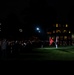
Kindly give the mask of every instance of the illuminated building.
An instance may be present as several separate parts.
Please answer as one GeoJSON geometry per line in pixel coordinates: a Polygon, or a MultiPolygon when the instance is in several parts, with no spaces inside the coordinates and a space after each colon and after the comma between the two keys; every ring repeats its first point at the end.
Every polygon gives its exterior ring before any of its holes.
{"type": "Polygon", "coordinates": [[[57,35],[59,38],[59,43],[58,41],[59,45],[72,45],[72,33],[70,29],[70,25],[69,27],[68,24],[56,24],[52,25],[51,29],[49,29],[47,35],[48,33],[49,37],[55,38],[54,39],[54,41],[57,35]],[[51,33],[52,34],[50,34],[50,33],[51,33]]]}

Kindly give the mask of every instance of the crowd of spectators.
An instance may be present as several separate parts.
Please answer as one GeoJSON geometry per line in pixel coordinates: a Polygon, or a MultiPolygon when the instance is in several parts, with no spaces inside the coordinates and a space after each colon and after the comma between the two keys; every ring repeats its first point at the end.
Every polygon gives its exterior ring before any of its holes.
{"type": "Polygon", "coordinates": [[[43,47],[48,45],[48,42],[40,41],[42,40],[37,41],[31,40],[11,40],[3,39],[1,40],[0,41],[0,54],[1,58],[6,58],[11,56],[12,55],[18,56],[21,52],[33,52],[31,51],[35,48],[38,48],[43,47]]]}

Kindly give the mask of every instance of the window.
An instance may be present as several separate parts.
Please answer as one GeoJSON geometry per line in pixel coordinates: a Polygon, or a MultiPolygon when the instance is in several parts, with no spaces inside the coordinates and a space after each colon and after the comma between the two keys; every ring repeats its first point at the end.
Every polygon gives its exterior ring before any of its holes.
{"type": "Polygon", "coordinates": [[[58,27],[58,24],[56,24],[56,27],[58,27]]]}
{"type": "Polygon", "coordinates": [[[67,32],[68,31],[64,30],[63,33],[67,32]]]}
{"type": "Polygon", "coordinates": [[[68,32],[71,33],[71,31],[68,32]]]}
{"type": "Polygon", "coordinates": [[[67,27],[68,27],[67,23],[66,26],[67,27]]]}
{"type": "Polygon", "coordinates": [[[67,36],[64,36],[64,39],[67,39],[67,36]]]}
{"type": "Polygon", "coordinates": [[[74,39],[74,34],[72,34],[72,39],[74,39]]]}
{"type": "Polygon", "coordinates": [[[55,33],[55,31],[52,32],[55,33]]]}

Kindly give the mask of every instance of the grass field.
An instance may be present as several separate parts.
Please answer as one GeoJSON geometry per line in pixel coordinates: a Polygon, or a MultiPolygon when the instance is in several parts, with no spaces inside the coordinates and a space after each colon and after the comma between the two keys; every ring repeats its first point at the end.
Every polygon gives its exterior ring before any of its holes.
{"type": "MultiPolygon", "coordinates": [[[[74,46],[69,46],[67,47],[60,47],[57,49],[54,47],[50,47],[40,48],[34,49],[32,53],[27,53],[23,54],[25,53],[22,54],[24,58],[24,54],[25,56],[24,60],[74,60],[74,46]]],[[[22,59],[23,59],[23,58],[22,57],[22,59]]]]}
{"type": "Polygon", "coordinates": [[[33,50],[29,52],[29,51],[21,53],[20,54],[17,58],[11,58],[8,60],[33,60],[40,61],[45,60],[43,61],[50,60],[74,60],[74,46],[70,46],[66,47],[58,47],[57,49],[54,47],[49,47],[39,48],[33,49],[33,50]]]}
{"type": "Polygon", "coordinates": [[[49,48],[51,47],[41,48],[36,49],[36,52],[37,50],[40,54],[41,53],[43,61],[44,60],[74,60],[74,46],[70,46],[66,47],[60,47],[56,49],[55,47],[49,48]]]}

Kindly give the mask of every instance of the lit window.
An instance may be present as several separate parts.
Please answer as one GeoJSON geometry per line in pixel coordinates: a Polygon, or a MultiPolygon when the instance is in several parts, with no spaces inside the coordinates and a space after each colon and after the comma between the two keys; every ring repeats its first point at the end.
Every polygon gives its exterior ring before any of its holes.
{"type": "Polygon", "coordinates": [[[56,27],[58,27],[58,24],[56,24],[56,27]]]}
{"type": "Polygon", "coordinates": [[[67,23],[66,26],[67,27],[68,27],[67,23]]]}
{"type": "Polygon", "coordinates": [[[64,31],[64,33],[68,31],[64,30],[63,33],[64,31]]]}
{"type": "Polygon", "coordinates": [[[56,33],[61,33],[61,31],[60,30],[56,30],[56,33]]]}
{"type": "Polygon", "coordinates": [[[68,32],[71,33],[71,31],[68,32]]]}
{"type": "Polygon", "coordinates": [[[64,39],[67,39],[67,36],[64,36],[64,39]]]}
{"type": "Polygon", "coordinates": [[[72,34],[72,38],[74,39],[74,34],[72,34]]]}

